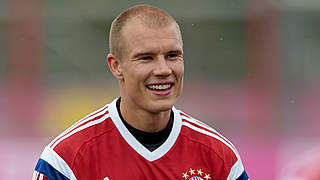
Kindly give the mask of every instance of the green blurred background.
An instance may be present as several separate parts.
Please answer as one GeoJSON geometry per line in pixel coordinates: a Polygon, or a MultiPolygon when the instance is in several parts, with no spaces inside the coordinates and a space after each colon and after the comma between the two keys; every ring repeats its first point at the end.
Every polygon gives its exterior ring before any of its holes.
{"type": "Polygon", "coordinates": [[[119,96],[118,82],[111,74],[106,64],[105,56],[108,51],[108,35],[111,22],[121,11],[137,4],[149,4],[154,5],[166,11],[174,17],[180,25],[184,41],[185,76],[183,93],[177,103],[176,107],[209,124],[226,136],[237,146],[249,175],[254,179],[266,180],[275,179],[299,179],[319,180],[320,138],[319,128],[320,124],[320,40],[320,3],[316,0],[284,0],[280,1],[270,0],[256,1],[240,0],[164,1],[136,1],[96,0],[92,1],[76,0],[63,1],[19,0],[0,0],[0,7],[0,179],[30,179],[36,162],[42,150],[51,139],[82,117],[119,96]]]}

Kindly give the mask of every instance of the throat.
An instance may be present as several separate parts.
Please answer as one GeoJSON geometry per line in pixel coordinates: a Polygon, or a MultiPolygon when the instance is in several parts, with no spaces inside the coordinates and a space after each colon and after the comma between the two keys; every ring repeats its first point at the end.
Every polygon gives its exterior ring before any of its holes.
{"type": "Polygon", "coordinates": [[[150,151],[153,151],[159,147],[166,141],[170,134],[173,126],[174,116],[173,112],[171,109],[169,120],[165,128],[157,132],[148,132],[137,129],[129,124],[123,117],[120,110],[120,103],[121,99],[119,98],[117,101],[117,108],[119,116],[121,119],[121,120],[131,134],[144,146],[150,151]]]}

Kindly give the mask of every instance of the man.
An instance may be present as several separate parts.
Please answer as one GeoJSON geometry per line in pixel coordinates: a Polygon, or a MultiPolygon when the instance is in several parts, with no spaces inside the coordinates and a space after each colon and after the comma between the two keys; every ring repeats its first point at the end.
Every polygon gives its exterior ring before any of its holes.
{"type": "Polygon", "coordinates": [[[139,5],[131,8],[120,14],[112,23],[110,34],[110,52],[107,57],[107,62],[112,74],[120,81],[120,93],[121,97],[77,122],[54,140],[47,146],[42,154],[36,167],[33,179],[89,179],[120,180],[131,179],[140,180],[144,179],[148,180],[155,179],[160,180],[169,179],[173,180],[194,179],[212,180],[217,179],[240,180],[248,178],[235,147],[227,140],[210,127],[180,111],[173,106],[182,89],[184,68],[183,57],[183,44],[179,26],[173,18],[160,9],[146,5],[139,5]]]}

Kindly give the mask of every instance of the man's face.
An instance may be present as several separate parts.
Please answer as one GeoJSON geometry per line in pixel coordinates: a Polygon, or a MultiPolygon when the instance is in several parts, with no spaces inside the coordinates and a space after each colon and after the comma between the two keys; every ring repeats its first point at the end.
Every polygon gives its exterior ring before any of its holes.
{"type": "Polygon", "coordinates": [[[147,28],[147,27],[138,22],[132,22],[126,26],[123,32],[126,48],[120,63],[123,78],[120,83],[121,85],[121,95],[124,101],[132,108],[142,109],[152,113],[162,112],[171,109],[182,90],[184,68],[182,42],[175,26],[171,25],[164,28],[158,29],[147,28]]]}

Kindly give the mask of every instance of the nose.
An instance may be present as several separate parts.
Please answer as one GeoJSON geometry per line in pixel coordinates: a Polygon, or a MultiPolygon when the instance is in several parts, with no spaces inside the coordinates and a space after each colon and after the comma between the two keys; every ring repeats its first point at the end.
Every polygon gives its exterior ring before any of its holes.
{"type": "Polygon", "coordinates": [[[168,64],[168,61],[163,57],[159,57],[161,58],[157,58],[155,65],[154,72],[155,75],[162,76],[167,76],[171,74],[172,73],[172,69],[171,68],[168,64]]]}

